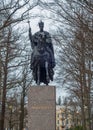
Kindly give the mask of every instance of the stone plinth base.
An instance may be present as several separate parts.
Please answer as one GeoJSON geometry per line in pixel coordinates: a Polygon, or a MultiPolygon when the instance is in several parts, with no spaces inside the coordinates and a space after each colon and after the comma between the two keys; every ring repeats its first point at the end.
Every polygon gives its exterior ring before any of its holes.
{"type": "Polygon", "coordinates": [[[51,86],[33,86],[29,88],[28,93],[28,130],[55,130],[56,128],[56,96],[55,87],[51,86]]]}

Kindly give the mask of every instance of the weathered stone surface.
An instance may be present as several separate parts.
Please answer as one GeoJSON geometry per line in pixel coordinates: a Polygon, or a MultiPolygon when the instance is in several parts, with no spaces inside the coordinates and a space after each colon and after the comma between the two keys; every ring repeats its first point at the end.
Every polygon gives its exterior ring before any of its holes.
{"type": "Polygon", "coordinates": [[[29,88],[28,95],[28,127],[29,129],[27,130],[55,130],[56,128],[56,120],[55,122],[56,114],[56,96],[55,87],[51,86],[33,86],[29,88]]]}

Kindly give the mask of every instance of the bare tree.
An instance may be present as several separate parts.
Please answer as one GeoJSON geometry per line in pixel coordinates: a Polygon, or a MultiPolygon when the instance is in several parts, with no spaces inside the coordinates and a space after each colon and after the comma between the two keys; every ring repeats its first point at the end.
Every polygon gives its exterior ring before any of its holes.
{"type": "Polygon", "coordinates": [[[22,75],[20,74],[22,66],[22,65],[29,64],[28,59],[26,59],[23,57],[27,54],[23,52],[25,52],[26,48],[25,46],[21,45],[20,44],[21,40],[23,42],[20,38],[20,37],[22,34],[22,32],[19,33],[17,29],[16,33],[14,33],[14,28],[13,30],[14,26],[16,31],[16,24],[20,23],[20,22],[28,19],[29,15],[28,16],[28,11],[32,10],[36,5],[37,7],[37,1],[30,2],[30,0],[18,1],[20,0],[12,0],[6,1],[2,0],[1,2],[0,0],[0,21],[1,19],[0,28],[0,38],[1,36],[0,43],[0,72],[1,70],[0,77],[0,92],[2,97],[1,102],[1,110],[0,125],[0,129],[4,130],[5,113],[6,101],[7,92],[12,88],[13,88],[14,84],[18,84],[18,83],[22,82],[20,78],[18,78],[22,75]]]}
{"type": "Polygon", "coordinates": [[[22,81],[20,85],[21,85],[22,89],[21,95],[20,108],[21,111],[20,116],[20,120],[19,129],[22,130],[24,127],[24,120],[26,115],[25,114],[25,105],[26,103],[25,98],[27,98],[27,92],[29,88],[31,83],[32,83],[32,79],[30,75],[28,67],[29,67],[28,64],[23,67],[22,77],[22,81]]]}
{"type": "Polygon", "coordinates": [[[41,0],[39,4],[40,4],[41,8],[46,9],[51,12],[54,17],[47,17],[55,21],[57,21],[56,23],[58,27],[57,33],[54,38],[55,38],[56,42],[61,48],[59,57],[60,55],[60,60],[59,65],[61,66],[59,70],[59,77],[58,75],[59,81],[62,77],[63,85],[65,82],[65,88],[71,92],[69,93],[73,93],[77,96],[79,103],[80,101],[80,105],[82,112],[83,129],[86,130],[88,126],[90,127],[87,129],[91,129],[91,122],[90,124],[91,116],[90,118],[91,112],[90,95],[92,88],[93,90],[92,83],[92,79],[93,81],[92,74],[93,76],[92,69],[92,62],[93,52],[92,54],[93,46],[92,44],[93,40],[92,36],[93,30],[93,23],[92,16],[93,6],[93,2],[91,1],[79,1],[75,0],[71,1],[65,1],[54,0],[51,2],[44,2],[41,0]]]}
{"type": "Polygon", "coordinates": [[[21,1],[17,0],[8,0],[8,2],[7,2],[4,0],[2,0],[1,3],[0,7],[1,5],[0,13],[2,17],[0,19],[1,19],[1,23],[0,30],[1,30],[6,27],[7,27],[12,24],[21,22],[21,21],[25,20],[29,17],[28,15],[28,11],[32,10],[33,8],[37,6],[38,1],[36,2],[30,2],[30,0],[19,0],[21,1]]]}

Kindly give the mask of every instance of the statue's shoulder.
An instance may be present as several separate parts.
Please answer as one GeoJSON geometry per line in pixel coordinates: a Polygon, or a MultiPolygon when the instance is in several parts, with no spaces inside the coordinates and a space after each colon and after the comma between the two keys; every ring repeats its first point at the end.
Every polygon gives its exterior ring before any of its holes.
{"type": "Polygon", "coordinates": [[[51,36],[49,32],[45,31],[44,32],[46,36],[46,38],[51,39],[51,36]]]}
{"type": "Polygon", "coordinates": [[[39,35],[39,31],[33,34],[33,40],[38,39],[39,35]]]}
{"type": "Polygon", "coordinates": [[[40,32],[39,31],[35,33],[32,35],[35,36],[39,35],[40,32]]]}
{"type": "Polygon", "coordinates": [[[45,31],[43,32],[47,35],[50,35],[49,32],[45,31]]]}
{"type": "MultiPolygon", "coordinates": [[[[33,35],[34,39],[35,37],[39,37],[41,33],[39,30],[38,32],[37,32],[33,35]]],[[[49,32],[45,31],[41,32],[46,35],[48,38],[50,36],[49,32]]]]}

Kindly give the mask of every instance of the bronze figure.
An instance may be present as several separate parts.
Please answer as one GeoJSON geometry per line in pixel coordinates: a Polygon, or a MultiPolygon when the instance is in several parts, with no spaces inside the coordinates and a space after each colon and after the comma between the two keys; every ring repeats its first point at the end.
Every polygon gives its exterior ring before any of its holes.
{"type": "Polygon", "coordinates": [[[39,24],[40,31],[37,32],[33,35],[32,36],[30,24],[29,22],[29,36],[31,44],[32,49],[33,51],[31,55],[31,71],[32,69],[34,79],[38,85],[42,82],[47,85],[49,85],[47,84],[51,81],[49,80],[53,81],[54,70],[52,69],[55,67],[55,63],[54,52],[53,46],[50,34],[46,31],[44,31],[44,22],[40,21],[39,24]]]}

